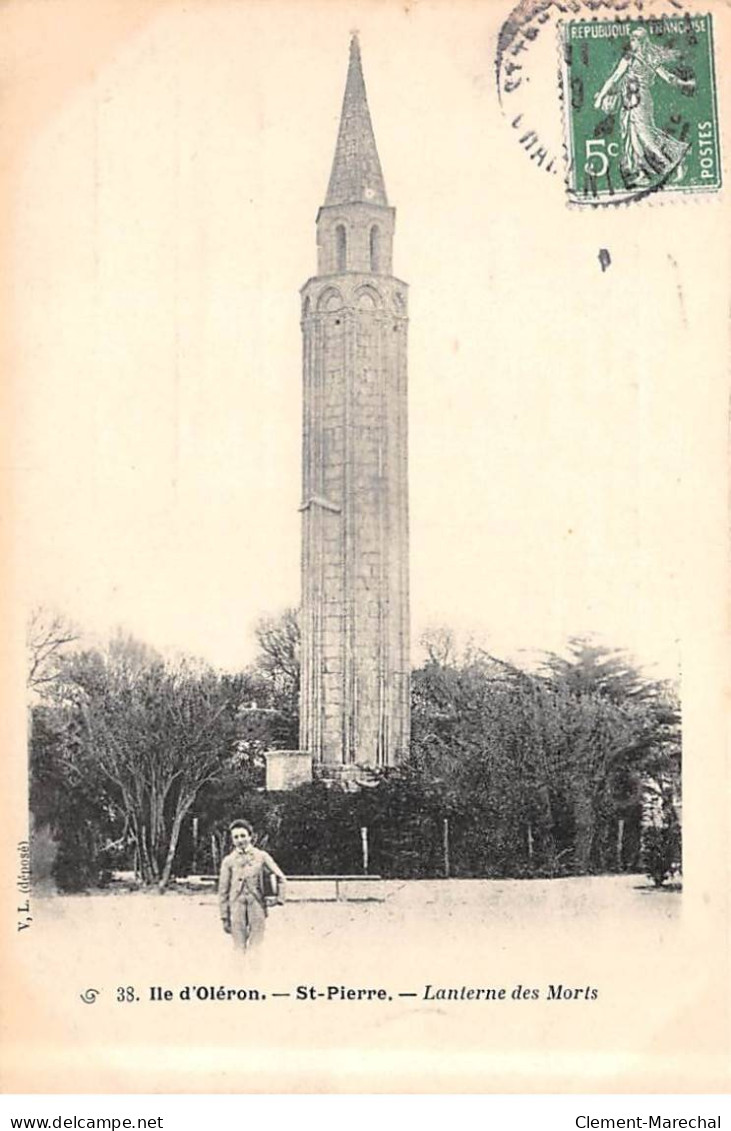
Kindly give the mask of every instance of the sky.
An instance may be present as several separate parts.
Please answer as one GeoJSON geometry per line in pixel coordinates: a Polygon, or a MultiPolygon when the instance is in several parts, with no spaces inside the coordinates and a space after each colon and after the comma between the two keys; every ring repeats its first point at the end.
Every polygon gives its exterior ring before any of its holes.
{"type": "MultiPolygon", "coordinates": [[[[232,670],[252,660],[256,620],[298,603],[301,381],[298,289],[315,270],[315,216],[326,192],[345,80],[350,31],[358,27],[371,113],[390,203],[397,207],[393,270],[410,284],[409,433],[412,631],[416,660],[423,631],[443,624],[501,656],[562,649],[568,636],[586,634],[629,651],[658,674],[676,674],[688,625],[687,588],[717,534],[693,504],[699,493],[721,491],[704,472],[721,449],[716,421],[723,291],[711,298],[705,272],[717,217],[711,206],[577,211],[566,206],[560,177],[549,178],[528,160],[494,93],[494,53],[500,22],[490,4],[446,4],[118,3],[102,0],[96,5],[69,3],[63,41],[40,6],[11,5],[4,55],[11,85],[5,148],[11,150],[14,367],[18,563],[25,603],[51,605],[94,634],[122,627],[157,648],[188,652],[232,670]],[[602,272],[598,249],[609,249],[612,267],[602,272]]],[[[545,114],[560,135],[560,105],[550,84],[545,114]]]]}

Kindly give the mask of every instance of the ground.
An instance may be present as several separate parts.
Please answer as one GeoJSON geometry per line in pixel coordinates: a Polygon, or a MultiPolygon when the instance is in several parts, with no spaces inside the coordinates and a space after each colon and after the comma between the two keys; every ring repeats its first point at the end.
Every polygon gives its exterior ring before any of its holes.
{"type": "MultiPolygon", "coordinates": [[[[390,1071],[411,1071],[417,1046],[434,1072],[457,1071],[458,1064],[524,1073],[529,1065],[526,1048],[543,1058],[550,1049],[552,1071],[562,1072],[565,1058],[578,1055],[601,1076],[632,1040],[651,1048],[654,1034],[683,1008],[687,959],[681,893],[654,889],[643,876],[614,876],[535,881],[388,881],[382,902],[294,902],[272,910],[259,959],[232,954],[230,939],[221,931],[214,892],[98,894],[35,899],[33,926],[22,946],[34,989],[61,1018],[73,1017],[73,1038],[109,1044],[109,1064],[117,1064],[124,1041],[138,1059],[140,1031],[148,1043],[137,1071],[160,1072],[160,1049],[171,1062],[184,1056],[194,1075],[204,1069],[200,1054],[189,1051],[205,1035],[207,1064],[216,1063],[226,1081],[244,1065],[257,1076],[246,1087],[277,1087],[283,1066],[295,1064],[311,1083],[316,1068],[318,1086],[334,1087],[334,1075],[364,1071],[371,1056],[387,1054],[390,1071]],[[349,1004],[348,989],[384,990],[380,1000],[349,1004]],[[100,991],[92,1006],[80,1000],[87,988],[100,991]],[[153,1001],[153,986],[172,993],[169,1000],[153,1001]],[[439,1050],[461,1055],[450,1068],[439,1050]],[[237,993],[224,999],[215,995],[220,987],[237,993]],[[135,1001],[125,1001],[128,986],[135,1001]]],[[[158,1076],[143,1086],[157,1088],[158,1076]]]]}
{"type": "MultiPolygon", "coordinates": [[[[441,971],[453,975],[462,969],[479,978],[514,975],[520,966],[524,977],[550,959],[558,965],[553,974],[562,977],[568,951],[577,974],[591,973],[576,951],[589,944],[594,960],[626,950],[660,949],[673,939],[683,898],[676,892],[654,889],[643,876],[619,876],[525,881],[452,880],[448,881],[384,881],[379,902],[291,902],[270,912],[266,938],[256,970],[263,975],[275,973],[278,983],[301,979],[322,966],[344,978],[384,969],[403,970],[418,981],[441,971]]],[[[114,953],[120,977],[135,974],[142,954],[150,977],[172,969],[198,971],[216,979],[224,968],[240,975],[252,965],[247,957],[231,966],[230,941],[221,931],[215,894],[206,890],[192,893],[131,892],[55,897],[37,901],[34,934],[43,936],[43,946],[63,954],[66,968],[93,969],[99,955],[114,953]]]]}

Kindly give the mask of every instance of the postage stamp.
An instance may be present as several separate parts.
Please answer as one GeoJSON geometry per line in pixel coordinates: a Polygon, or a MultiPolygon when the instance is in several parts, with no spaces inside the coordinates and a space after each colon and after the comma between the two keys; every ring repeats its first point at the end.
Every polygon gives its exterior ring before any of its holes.
{"type": "Polygon", "coordinates": [[[711,15],[702,15],[620,20],[581,20],[564,22],[560,28],[563,69],[564,127],[569,161],[568,190],[572,202],[591,205],[619,203],[657,192],[692,194],[718,191],[722,185],[711,15]]]}

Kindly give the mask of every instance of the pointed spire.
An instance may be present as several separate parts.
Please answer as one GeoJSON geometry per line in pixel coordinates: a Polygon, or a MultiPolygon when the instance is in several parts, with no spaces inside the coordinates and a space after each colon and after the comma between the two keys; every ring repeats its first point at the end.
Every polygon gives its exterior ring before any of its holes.
{"type": "Polygon", "coordinates": [[[349,65],[338,136],[325,204],[327,206],[362,202],[387,206],[386,191],[371,122],[361,64],[360,50],[357,33],[351,37],[349,65]]]}

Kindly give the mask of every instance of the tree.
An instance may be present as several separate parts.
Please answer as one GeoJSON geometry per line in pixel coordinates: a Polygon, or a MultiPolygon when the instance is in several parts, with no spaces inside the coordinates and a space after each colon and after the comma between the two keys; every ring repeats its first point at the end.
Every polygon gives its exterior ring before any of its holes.
{"type": "Polygon", "coordinates": [[[427,662],[435,668],[446,669],[456,661],[456,645],[453,631],[445,626],[433,626],[422,633],[420,643],[427,655],[427,662]]]}
{"type": "Polygon", "coordinates": [[[412,676],[412,765],[440,792],[443,811],[455,829],[455,862],[471,874],[551,874],[568,866],[576,872],[625,866],[627,828],[631,829],[634,859],[638,854],[642,793],[664,777],[679,754],[677,715],[668,686],[646,680],[621,652],[573,641],[571,658],[550,657],[542,672],[527,671],[478,649],[457,657],[448,633],[433,635],[427,661],[412,676]]]}
{"type": "Polygon", "coordinates": [[[28,689],[37,696],[47,694],[59,678],[64,658],[68,653],[69,647],[79,639],[79,631],[60,614],[39,605],[32,610],[26,628],[27,680],[28,689]]]}
{"type": "Polygon", "coordinates": [[[262,618],[255,629],[259,652],[251,672],[255,697],[249,722],[264,744],[264,749],[296,749],[299,742],[300,648],[301,638],[298,609],[288,608],[280,616],[262,618]]]}
{"type": "Polygon", "coordinates": [[[591,702],[595,720],[586,737],[584,767],[574,764],[572,787],[576,828],[576,869],[586,869],[595,839],[597,818],[602,815],[604,826],[614,833],[614,845],[605,843],[602,862],[605,866],[613,854],[615,866],[622,867],[624,838],[628,816],[633,819],[638,831],[643,805],[655,795],[666,808],[680,788],[680,712],[677,693],[670,682],[648,680],[625,652],[595,643],[585,638],[570,638],[567,657],[548,654],[543,674],[556,693],[567,695],[586,712],[591,702]]]}
{"type": "Polygon", "coordinates": [[[638,667],[625,651],[597,643],[586,637],[570,637],[567,643],[567,656],[550,653],[545,654],[543,670],[547,677],[577,695],[588,693],[601,696],[623,706],[631,702],[647,703],[656,699],[665,689],[665,685],[645,678],[638,667]]]}
{"type": "Polygon", "coordinates": [[[258,670],[268,675],[274,687],[291,698],[298,693],[300,678],[300,650],[301,636],[298,609],[288,608],[278,617],[271,616],[260,619],[255,629],[255,634],[260,651],[256,663],[258,670]]]}
{"type": "MultiPolygon", "coordinates": [[[[428,661],[413,674],[412,725],[412,763],[441,798],[441,812],[450,822],[455,874],[517,874],[535,867],[534,813],[541,795],[535,772],[537,749],[532,740],[534,679],[485,652],[473,651],[455,660],[451,647],[430,649],[428,661]]],[[[549,858],[549,845],[541,843],[540,851],[549,858]]]]}
{"type": "Polygon", "coordinates": [[[185,659],[172,666],[134,641],[118,637],[104,653],[95,650],[77,654],[68,665],[65,678],[66,692],[82,723],[83,751],[78,760],[84,760],[100,775],[125,823],[136,849],[137,865],[145,883],[157,883],[162,891],[169,883],[182,826],[202,787],[220,775],[235,753],[236,713],[241,697],[241,681],[185,659]]]}
{"type": "Polygon", "coordinates": [[[81,755],[83,744],[79,720],[71,710],[46,702],[40,702],[33,706],[29,756],[30,782],[29,799],[34,831],[32,839],[34,880],[42,883],[52,878],[62,891],[75,891],[103,882],[124,839],[124,828],[104,780],[93,765],[81,755]]]}

